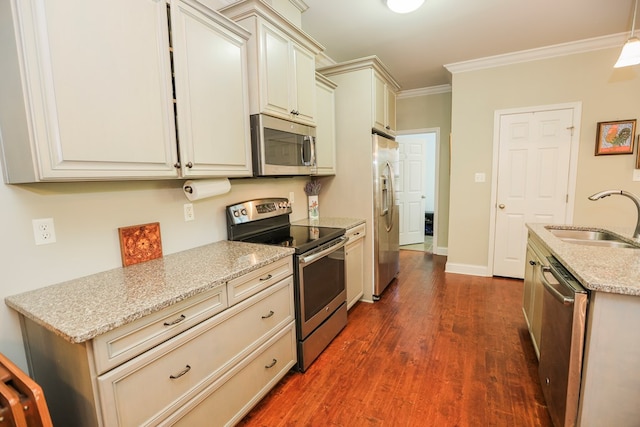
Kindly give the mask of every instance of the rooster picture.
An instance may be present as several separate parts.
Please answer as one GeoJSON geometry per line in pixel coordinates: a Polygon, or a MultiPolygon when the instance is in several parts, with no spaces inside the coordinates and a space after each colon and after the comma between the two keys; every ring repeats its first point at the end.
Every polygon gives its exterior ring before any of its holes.
{"type": "Polygon", "coordinates": [[[612,124],[608,129],[604,138],[607,143],[613,146],[617,146],[628,145],[627,141],[631,135],[631,129],[626,126],[619,130],[619,126],[616,124],[612,124]]]}
{"type": "Polygon", "coordinates": [[[635,136],[635,120],[624,120],[626,121],[604,122],[598,123],[598,139],[596,147],[596,155],[603,154],[629,154],[633,153],[633,143],[635,136]]]}

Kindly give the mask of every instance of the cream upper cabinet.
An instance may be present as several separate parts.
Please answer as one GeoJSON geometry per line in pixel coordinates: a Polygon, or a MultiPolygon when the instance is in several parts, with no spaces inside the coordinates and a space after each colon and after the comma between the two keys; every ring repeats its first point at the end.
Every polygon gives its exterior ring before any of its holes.
{"type": "Polygon", "coordinates": [[[315,57],[324,48],[301,30],[283,17],[270,6],[261,0],[243,0],[221,9],[221,13],[237,22],[252,34],[248,43],[249,61],[250,109],[251,114],[263,113],[309,125],[316,125],[315,57]]]}
{"type": "MultiPolygon", "coordinates": [[[[336,64],[319,69],[318,71],[338,84],[337,92],[339,93],[338,98],[353,99],[358,101],[353,103],[359,107],[359,115],[362,119],[361,126],[365,126],[364,120],[368,121],[366,125],[377,131],[393,136],[396,132],[396,94],[400,87],[383,63],[375,56],[370,56],[336,64]]],[[[349,115],[350,123],[354,120],[354,113],[348,109],[342,112],[337,108],[338,118],[342,114],[349,115]]]]}
{"type": "MultiPolygon", "coordinates": [[[[150,0],[115,0],[107,4],[93,0],[71,2],[58,0],[8,0],[0,3],[0,57],[0,127],[5,177],[7,183],[51,181],[176,178],[180,176],[174,104],[168,9],[166,1],[150,0]]],[[[202,116],[217,117],[222,109],[212,109],[213,102],[203,97],[211,94],[215,84],[204,81],[202,70],[185,70],[182,58],[191,61],[218,37],[214,45],[219,57],[233,47],[238,55],[237,41],[211,30],[224,19],[210,20],[215,13],[193,0],[182,0],[171,4],[171,24],[175,26],[174,43],[180,43],[187,34],[189,43],[177,44],[176,59],[178,95],[187,104],[178,108],[180,133],[184,140],[181,155],[194,164],[199,160],[211,163],[210,152],[222,144],[219,139],[234,138],[232,152],[229,157],[214,161],[216,167],[230,161],[235,166],[239,157],[235,144],[246,144],[240,151],[249,149],[248,124],[242,129],[216,137],[213,147],[202,116]],[[185,90],[185,80],[192,86],[185,90]]],[[[233,81],[217,87],[225,89],[215,97],[228,107],[230,92],[239,88],[236,76],[233,81]]],[[[242,72],[236,58],[223,61],[222,79],[242,72]]],[[[231,104],[247,94],[238,89],[231,104]]],[[[201,66],[212,58],[198,58],[196,66],[201,66]]],[[[210,175],[220,175],[227,170],[216,168],[210,175]]],[[[225,148],[232,145],[225,139],[225,148]]],[[[230,109],[239,110],[234,104],[230,109]]]]}
{"type": "Polygon", "coordinates": [[[315,175],[335,175],[336,165],[336,134],[335,111],[335,96],[336,84],[320,74],[316,74],[317,89],[316,140],[316,152],[317,170],[315,175]]]}
{"type": "Polygon", "coordinates": [[[236,24],[216,13],[211,13],[194,2],[173,2],[171,8],[171,25],[173,60],[175,76],[177,123],[180,159],[182,175],[188,177],[225,176],[252,176],[250,137],[246,41],[250,35],[236,24]]]}
{"type": "Polygon", "coordinates": [[[396,131],[396,94],[394,84],[385,80],[381,73],[375,72],[373,77],[374,79],[374,92],[373,115],[374,119],[373,128],[385,133],[394,136],[396,131]]]}

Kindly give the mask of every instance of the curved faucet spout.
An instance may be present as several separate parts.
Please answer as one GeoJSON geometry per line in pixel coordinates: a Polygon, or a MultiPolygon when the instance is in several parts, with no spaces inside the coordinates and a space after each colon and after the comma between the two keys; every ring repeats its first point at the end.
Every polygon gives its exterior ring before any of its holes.
{"type": "Polygon", "coordinates": [[[624,196],[632,200],[636,206],[637,212],[637,218],[636,227],[634,233],[634,238],[640,238],[640,198],[632,193],[628,192],[624,190],[606,190],[594,194],[588,197],[589,200],[595,201],[600,199],[606,197],[613,195],[619,195],[624,196]]]}

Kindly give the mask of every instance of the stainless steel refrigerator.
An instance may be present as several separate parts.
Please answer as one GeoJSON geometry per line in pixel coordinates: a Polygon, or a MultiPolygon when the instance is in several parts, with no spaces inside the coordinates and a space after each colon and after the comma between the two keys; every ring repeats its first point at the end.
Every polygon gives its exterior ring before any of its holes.
{"type": "Polygon", "coordinates": [[[399,210],[396,200],[396,179],[398,178],[399,150],[397,142],[382,135],[372,134],[373,150],[373,187],[374,193],[373,197],[374,207],[373,217],[374,247],[374,287],[373,298],[377,300],[384,290],[399,272],[399,210]]]}

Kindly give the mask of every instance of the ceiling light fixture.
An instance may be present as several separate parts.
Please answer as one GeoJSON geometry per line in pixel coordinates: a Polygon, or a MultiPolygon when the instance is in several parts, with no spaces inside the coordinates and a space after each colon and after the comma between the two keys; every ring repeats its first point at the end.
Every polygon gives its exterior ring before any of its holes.
{"type": "Polygon", "coordinates": [[[630,37],[625,44],[617,61],[613,68],[618,68],[640,64],[640,39],[634,36],[635,30],[635,23],[637,12],[638,0],[635,0],[635,4],[634,8],[631,33],[630,37]]]}
{"type": "Polygon", "coordinates": [[[418,9],[424,2],[424,0],[386,0],[387,7],[394,12],[402,14],[412,12],[418,9]]]}

